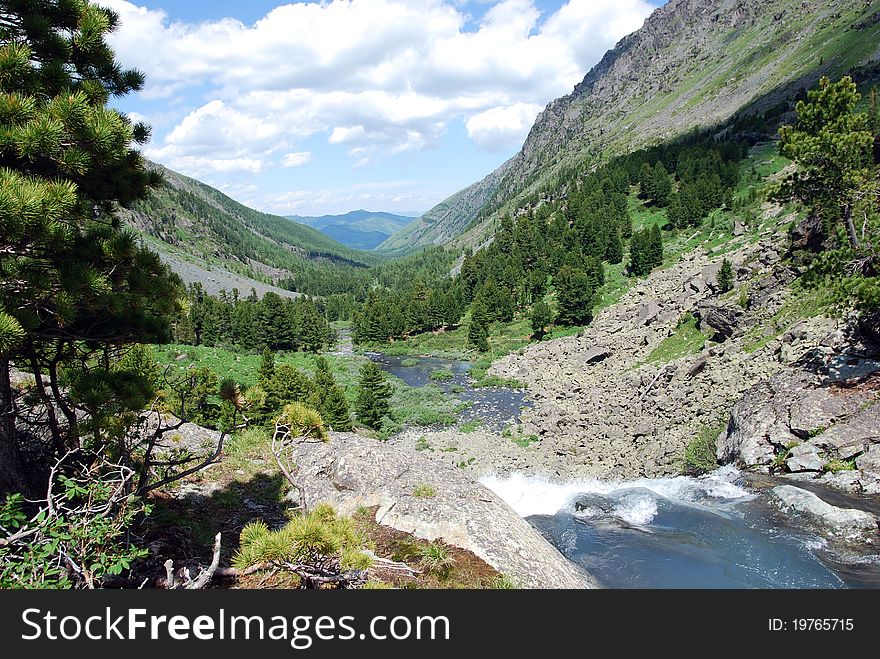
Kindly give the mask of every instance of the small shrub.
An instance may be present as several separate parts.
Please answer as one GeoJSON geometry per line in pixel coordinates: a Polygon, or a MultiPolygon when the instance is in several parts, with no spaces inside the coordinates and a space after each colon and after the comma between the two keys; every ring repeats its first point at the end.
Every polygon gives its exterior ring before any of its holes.
{"type": "Polygon", "coordinates": [[[717,438],[723,428],[706,426],[702,429],[686,447],[683,460],[683,473],[687,475],[696,476],[712,472],[718,468],[717,455],[717,438]]]}
{"type": "Polygon", "coordinates": [[[415,447],[415,451],[434,451],[430,444],[428,440],[427,436],[421,436],[417,441],[415,447]]]}
{"type": "Polygon", "coordinates": [[[351,519],[338,517],[331,506],[321,505],[308,514],[296,517],[281,529],[272,532],[262,520],[248,524],[242,531],[240,537],[240,548],[233,560],[233,566],[242,570],[264,563],[288,563],[304,565],[335,563],[341,571],[364,570],[370,566],[371,560],[363,551],[365,540],[351,519]]]}
{"type": "Polygon", "coordinates": [[[409,358],[405,359],[401,362],[401,367],[411,368],[416,366],[420,363],[418,359],[409,358]]]}
{"type": "Polygon", "coordinates": [[[436,543],[432,543],[420,549],[420,557],[423,568],[429,573],[442,578],[447,578],[455,562],[454,558],[449,555],[449,551],[442,545],[436,543]]]}
{"type": "Polygon", "coordinates": [[[292,435],[314,440],[328,441],[327,435],[323,420],[319,412],[300,403],[291,403],[284,408],[276,423],[290,428],[292,435]]]}
{"type": "Polygon", "coordinates": [[[464,423],[459,426],[459,431],[465,434],[470,434],[475,432],[483,427],[483,423],[478,420],[473,420],[464,423]]]}
{"type": "Polygon", "coordinates": [[[454,375],[451,371],[442,369],[433,372],[429,378],[433,381],[446,382],[453,380],[454,375]]]}
{"type": "Polygon", "coordinates": [[[430,485],[426,484],[419,484],[413,491],[413,497],[420,498],[428,499],[433,498],[437,495],[436,489],[430,485]]]}
{"type": "Polygon", "coordinates": [[[835,474],[837,473],[856,470],[856,464],[854,460],[843,460],[835,459],[827,463],[824,468],[824,471],[835,474]]]}

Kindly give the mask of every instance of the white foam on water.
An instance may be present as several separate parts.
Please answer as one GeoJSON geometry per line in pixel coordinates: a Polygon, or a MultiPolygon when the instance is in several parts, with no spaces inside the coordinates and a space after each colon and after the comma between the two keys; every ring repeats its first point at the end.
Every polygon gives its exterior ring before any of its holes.
{"type": "Polygon", "coordinates": [[[658,509],[657,500],[651,494],[643,492],[627,493],[613,511],[614,516],[632,525],[643,526],[651,523],[658,513],[658,509]]]}
{"type": "MultiPolygon", "coordinates": [[[[752,496],[749,492],[735,483],[741,473],[733,467],[724,467],[713,473],[699,478],[683,477],[652,479],[642,479],[631,481],[608,481],[589,479],[561,482],[542,477],[513,474],[507,477],[491,476],[484,477],[480,482],[500,497],[522,517],[537,515],[553,515],[570,507],[577,496],[583,494],[611,495],[622,490],[643,489],[673,501],[683,503],[696,503],[707,500],[721,500],[740,499],[752,496]]],[[[624,496],[613,515],[633,524],[648,524],[657,513],[657,501],[643,493],[642,496],[624,496]]],[[[599,511],[584,511],[584,516],[595,516],[599,511]]]]}

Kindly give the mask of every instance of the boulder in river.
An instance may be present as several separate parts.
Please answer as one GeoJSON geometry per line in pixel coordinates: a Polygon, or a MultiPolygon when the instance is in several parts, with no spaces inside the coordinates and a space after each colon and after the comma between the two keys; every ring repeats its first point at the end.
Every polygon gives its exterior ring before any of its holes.
{"type": "Polygon", "coordinates": [[[877,518],[872,514],[863,510],[841,508],[830,505],[816,495],[804,489],[788,485],[781,485],[770,491],[770,499],[786,513],[800,516],[827,535],[851,538],[868,535],[877,531],[877,518]]]}

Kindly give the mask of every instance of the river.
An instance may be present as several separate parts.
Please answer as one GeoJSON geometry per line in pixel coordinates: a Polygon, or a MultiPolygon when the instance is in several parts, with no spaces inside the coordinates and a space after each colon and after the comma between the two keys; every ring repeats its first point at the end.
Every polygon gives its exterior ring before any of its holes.
{"type": "Polygon", "coordinates": [[[368,357],[388,373],[398,378],[411,387],[420,388],[430,384],[438,386],[446,392],[464,402],[470,403],[470,406],[459,414],[459,423],[465,423],[469,421],[479,421],[488,428],[499,432],[518,419],[523,409],[529,406],[525,391],[497,387],[473,388],[473,379],[468,375],[473,363],[462,361],[455,361],[429,357],[416,358],[385,355],[378,353],[368,353],[368,357]],[[440,380],[432,379],[432,375],[438,372],[447,372],[453,374],[450,379],[440,380]]]}
{"type": "MultiPolygon", "coordinates": [[[[857,556],[828,545],[820,536],[794,524],[769,503],[761,487],[752,487],[739,471],[728,467],[701,478],[682,477],[619,482],[595,480],[561,483],[516,474],[506,478],[487,477],[481,480],[554,544],[566,556],[610,588],[880,588],[880,556],[866,552],[857,556]]],[[[384,370],[416,388],[433,383],[473,405],[461,415],[460,422],[478,419],[496,431],[518,418],[522,409],[528,406],[524,392],[505,389],[474,389],[468,376],[471,363],[421,357],[415,365],[401,357],[374,354],[369,356],[384,370]],[[449,381],[431,380],[431,374],[443,370],[454,374],[449,381]]],[[[841,506],[872,507],[842,493],[824,493],[831,504],[841,506]]]]}

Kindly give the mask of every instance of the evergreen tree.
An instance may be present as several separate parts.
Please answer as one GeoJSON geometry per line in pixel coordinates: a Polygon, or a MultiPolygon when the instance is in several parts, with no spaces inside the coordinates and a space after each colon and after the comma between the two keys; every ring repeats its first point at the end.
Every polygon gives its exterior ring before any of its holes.
{"type": "Polygon", "coordinates": [[[540,340],[546,335],[546,328],[554,322],[555,317],[552,308],[544,300],[540,300],[533,305],[531,313],[531,327],[535,338],[540,340]]]}
{"type": "Polygon", "coordinates": [[[374,430],[379,430],[382,425],[382,419],[390,413],[390,399],[393,392],[392,384],[388,383],[385,375],[375,363],[369,362],[361,366],[356,405],[356,412],[358,420],[365,426],[374,430]]]}
{"type": "Polygon", "coordinates": [[[726,293],[732,290],[734,286],[734,276],[731,262],[726,257],[722,263],[721,267],[717,276],[717,286],[719,293],[726,293]]]}
{"type": "Polygon", "coordinates": [[[618,231],[613,229],[610,233],[605,256],[606,261],[611,264],[617,264],[622,263],[624,258],[623,245],[618,231]]]}
{"type": "Polygon", "coordinates": [[[649,200],[654,199],[655,193],[655,175],[654,168],[646,161],[642,166],[639,173],[640,197],[645,200],[649,200]]]}
{"type": "Polygon", "coordinates": [[[591,277],[585,270],[566,265],[560,271],[554,281],[557,291],[557,297],[559,309],[557,321],[564,325],[570,326],[585,325],[591,322],[594,308],[599,300],[591,277]]]}
{"type": "Polygon", "coordinates": [[[664,257],[664,250],[662,232],[659,224],[655,224],[651,227],[648,242],[647,255],[650,267],[653,268],[662,265],[664,257]]]}
{"type": "Polygon", "coordinates": [[[488,352],[490,348],[488,341],[490,317],[485,303],[480,297],[472,304],[472,315],[468,335],[468,340],[469,344],[480,352],[488,352]]]}
{"type": "Polygon", "coordinates": [[[131,146],[149,141],[149,128],[106,106],[110,96],[123,96],[142,87],[143,74],[121,69],[104,38],[119,25],[116,13],[83,0],[4,2],[0,17],[0,133],[0,228],[0,458],[0,492],[26,489],[27,471],[21,461],[10,381],[10,362],[29,366],[38,384],[36,394],[45,405],[54,446],[60,452],[79,444],[77,413],[61,387],[43,388],[44,375],[57,385],[59,368],[77,369],[80,386],[94,376],[95,386],[105,387],[111,376],[106,358],[102,368],[82,369],[112,344],[161,342],[170,339],[170,319],[180,311],[181,283],[155,254],[145,248],[111,216],[118,204],[127,205],[144,196],[148,187],[157,185],[160,177],[147,171],[141,154],[131,146]],[[66,417],[65,425],[57,419],[58,410],[66,417]]]}
{"type": "Polygon", "coordinates": [[[342,389],[338,386],[334,384],[327,392],[320,410],[322,417],[327,425],[335,432],[348,432],[352,431],[353,427],[348,401],[342,389]]]}
{"type": "Polygon", "coordinates": [[[784,190],[802,202],[815,214],[831,226],[842,226],[852,249],[859,248],[859,238],[853,218],[855,210],[862,200],[862,190],[875,183],[872,169],[874,165],[873,150],[874,138],[869,128],[867,115],[855,111],[860,97],[851,78],[845,77],[833,84],[828,78],[821,78],[819,89],[808,92],[808,99],[797,104],[798,122],[796,127],[784,126],[780,131],[782,154],[797,163],[799,171],[786,182],[784,190]]]}
{"type": "Polygon", "coordinates": [[[673,191],[672,181],[665,167],[662,162],[658,162],[654,169],[654,183],[653,198],[656,205],[660,207],[664,207],[668,206],[670,196],[673,191]]]}
{"type": "Polygon", "coordinates": [[[258,370],[258,384],[265,389],[269,387],[271,382],[275,375],[275,353],[268,348],[264,348],[261,359],[261,363],[258,370]]]}

